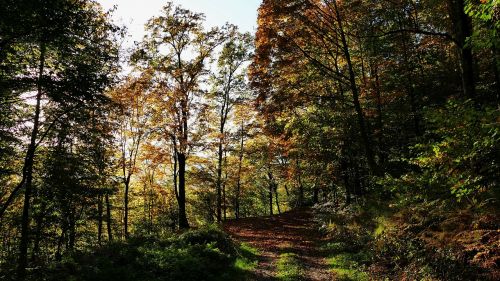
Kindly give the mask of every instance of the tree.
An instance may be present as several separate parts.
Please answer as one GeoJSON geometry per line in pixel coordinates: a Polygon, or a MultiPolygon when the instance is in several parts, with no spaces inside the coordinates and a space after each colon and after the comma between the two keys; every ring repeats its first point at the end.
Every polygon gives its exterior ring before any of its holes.
{"type": "MultiPolygon", "coordinates": [[[[341,85],[343,91],[349,89],[351,94],[360,133],[360,140],[364,147],[366,159],[371,170],[375,175],[379,172],[373,151],[371,136],[361,102],[356,69],[352,55],[352,48],[349,44],[354,40],[347,37],[347,22],[342,11],[336,1],[302,1],[292,2],[284,8],[278,3],[274,1],[265,1],[261,7],[261,20],[267,23],[260,28],[271,31],[256,35],[263,37],[257,39],[257,54],[252,69],[251,76],[255,86],[259,88],[258,81],[264,81],[267,72],[261,69],[266,69],[265,64],[276,65],[283,69],[289,69],[285,77],[277,75],[274,81],[285,80],[296,71],[305,67],[304,63],[308,63],[315,67],[318,72],[326,74],[328,78],[341,85]],[[275,51],[271,51],[274,47],[275,51]]],[[[300,94],[306,95],[310,94],[310,90],[304,89],[300,94]]],[[[282,81],[280,86],[288,87],[282,81]]],[[[264,89],[263,93],[273,93],[264,89]]]]}
{"type": "Polygon", "coordinates": [[[119,125],[119,141],[121,156],[120,164],[121,172],[121,178],[124,185],[124,237],[129,238],[128,222],[129,220],[129,194],[132,176],[136,173],[136,167],[138,156],[141,146],[148,132],[146,126],[148,119],[148,89],[150,86],[150,77],[146,74],[138,78],[131,77],[121,87],[115,88],[111,94],[114,100],[120,107],[120,112],[116,112],[119,125]]]}
{"type": "Polygon", "coordinates": [[[0,213],[1,218],[20,190],[24,188],[24,201],[21,232],[18,279],[24,279],[27,260],[32,192],[33,182],[33,169],[37,149],[57,122],[64,116],[86,106],[88,101],[103,99],[103,91],[113,80],[113,74],[116,69],[116,48],[114,37],[118,29],[108,21],[108,17],[96,4],[85,1],[72,1],[55,0],[42,3],[30,2],[9,3],[9,8],[24,10],[32,16],[19,22],[13,22],[12,25],[2,26],[7,32],[1,36],[2,44],[8,45],[13,58],[24,67],[15,76],[23,84],[18,94],[34,91],[36,93],[32,118],[32,125],[23,165],[21,179],[3,204],[0,213]],[[43,108],[42,99],[58,104],[57,110],[51,112],[42,119],[43,108]],[[15,30],[16,26],[22,26],[21,33],[11,37],[9,31],[15,30]]]}
{"type": "MultiPolygon", "coordinates": [[[[291,155],[309,159],[294,166],[313,167],[307,182],[312,188],[314,202],[320,190],[328,190],[321,179],[329,177],[344,187],[347,203],[355,196],[360,196],[375,186],[376,179],[384,173],[401,174],[408,168],[394,153],[411,154],[410,146],[423,136],[426,129],[422,115],[424,106],[442,104],[455,91],[462,89],[470,97],[474,89],[475,69],[471,68],[472,58],[466,38],[470,37],[471,26],[462,0],[436,4],[432,1],[402,1],[391,3],[380,1],[283,1],[264,0],[259,10],[259,25],[256,36],[256,54],[250,67],[250,79],[257,94],[257,107],[266,119],[265,133],[273,137],[279,137],[286,141],[291,155]],[[330,176],[316,172],[323,169],[334,169],[330,176]],[[461,53],[457,58],[453,50],[458,46],[461,53]],[[442,21],[443,16],[450,15],[451,21],[442,21]],[[320,134],[328,134],[330,139],[323,139],[320,134]],[[321,166],[317,159],[325,160],[321,166]]],[[[484,7],[492,7],[486,2],[484,7]]],[[[298,183],[299,191],[303,186],[298,183]]]]}
{"type": "Polygon", "coordinates": [[[164,91],[163,99],[168,101],[165,110],[170,114],[172,123],[168,125],[171,130],[171,136],[178,166],[178,190],[179,228],[189,228],[186,211],[186,163],[192,147],[190,140],[191,132],[190,128],[197,117],[197,113],[201,91],[200,84],[208,74],[207,63],[211,57],[215,48],[224,41],[224,37],[218,29],[214,28],[208,31],[203,30],[202,23],[204,19],[204,15],[186,10],[169,3],[162,9],[162,15],[150,19],[146,27],[149,33],[131,58],[144,69],[151,69],[158,84],[164,91]]]}
{"type": "Polygon", "coordinates": [[[217,73],[212,76],[213,90],[214,99],[216,104],[216,109],[219,113],[218,136],[217,167],[216,193],[217,217],[217,222],[221,222],[222,218],[222,209],[224,209],[224,220],[226,217],[226,200],[222,198],[225,193],[225,185],[222,178],[223,168],[223,157],[227,149],[227,138],[226,125],[228,122],[229,115],[234,105],[242,100],[242,94],[246,91],[245,72],[245,63],[250,59],[250,49],[252,38],[249,34],[243,34],[239,33],[236,27],[230,26],[228,32],[228,38],[222,49],[217,62],[217,73]]]}
{"type": "Polygon", "coordinates": [[[239,219],[241,215],[241,201],[243,185],[242,181],[243,175],[243,162],[245,155],[245,150],[246,142],[250,137],[249,132],[252,126],[254,113],[251,107],[244,103],[239,103],[236,107],[234,121],[235,126],[238,126],[238,130],[236,134],[237,140],[238,141],[237,148],[233,151],[237,151],[237,171],[235,172],[236,176],[236,189],[234,193],[234,214],[236,219],[239,219]]]}

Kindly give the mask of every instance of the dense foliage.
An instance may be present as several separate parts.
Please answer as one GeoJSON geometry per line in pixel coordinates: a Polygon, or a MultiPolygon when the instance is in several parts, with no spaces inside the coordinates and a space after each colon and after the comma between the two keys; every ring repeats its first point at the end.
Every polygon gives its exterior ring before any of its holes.
{"type": "MultiPolygon", "coordinates": [[[[269,215],[316,204],[331,243],[325,248],[333,253],[328,263],[339,276],[356,280],[379,278],[450,280],[454,278],[495,279],[498,273],[498,207],[500,171],[500,3],[496,0],[395,0],[263,0],[259,9],[256,35],[241,32],[234,24],[207,28],[204,15],[169,3],[145,25],[146,36],[129,50],[119,49],[125,30],[111,21],[112,11],[106,11],[94,0],[1,0],[0,15],[0,278],[55,280],[72,278],[78,280],[234,280],[242,250],[220,231],[206,225],[244,217],[269,215]],[[128,74],[120,69],[120,61],[127,65],[128,74]]],[[[296,256],[289,255],[279,265],[284,281],[300,275],[296,256]]]]}

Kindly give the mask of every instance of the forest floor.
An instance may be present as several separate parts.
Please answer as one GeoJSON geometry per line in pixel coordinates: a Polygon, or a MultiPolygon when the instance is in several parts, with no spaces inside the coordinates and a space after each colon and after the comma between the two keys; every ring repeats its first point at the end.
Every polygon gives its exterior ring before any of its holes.
{"type": "Polygon", "coordinates": [[[259,254],[257,266],[251,275],[250,280],[301,280],[314,281],[333,280],[334,276],[328,269],[325,254],[321,249],[322,239],[310,209],[302,209],[268,217],[247,218],[229,221],[224,224],[225,230],[235,239],[240,242],[246,243],[258,250],[259,254]]]}

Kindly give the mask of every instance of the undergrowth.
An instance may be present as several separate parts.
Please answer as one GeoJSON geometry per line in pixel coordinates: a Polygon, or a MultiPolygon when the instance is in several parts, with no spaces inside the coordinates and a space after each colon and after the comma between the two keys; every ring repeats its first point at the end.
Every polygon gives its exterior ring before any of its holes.
{"type": "Polygon", "coordinates": [[[361,205],[336,208],[332,205],[316,207],[317,215],[323,224],[322,230],[329,240],[323,247],[328,254],[327,263],[338,280],[498,280],[499,272],[496,262],[500,253],[498,247],[498,220],[491,209],[485,210],[471,209],[441,200],[434,201],[410,202],[394,202],[386,205],[370,202],[361,205]]]}
{"type": "Polygon", "coordinates": [[[132,238],[127,241],[117,241],[87,252],[77,252],[61,261],[53,264],[49,267],[32,273],[29,280],[111,281],[115,280],[126,281],[202,281],[228,281],[245,280],[248,273],[256,266],[258,252],[246,244],[237,245],[222,231],[213,226],[203,229],[189,231],[183,234],[166,238],[148,237],[138,237],[132,238]]]}

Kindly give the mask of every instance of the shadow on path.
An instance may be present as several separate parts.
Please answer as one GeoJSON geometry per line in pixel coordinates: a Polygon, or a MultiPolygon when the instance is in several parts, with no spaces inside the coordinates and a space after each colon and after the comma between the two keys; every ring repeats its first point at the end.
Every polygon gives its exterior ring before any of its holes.
{"type": "Polygon", "coordinates": [[[258,265],[255,271],[251,276],[251,280],[278,280],[276,277],[276,264],[281,253],[293,253],[297,255],[302,265],[303,271],[303,280],[312,281],[324,281],[333,279],[333,275],[329,272],[325,261],[324,254],[319,248],[321,239],[317,226],[313,219],[312,212],[307,209],[287,212],[282,214],[269,217],[246,218],[237,220],[231,220],[224,223],[225,230],[235,239],[241,242],[245,242],[260,250],[260,255],[258,265]]]}

